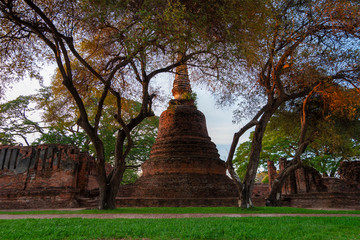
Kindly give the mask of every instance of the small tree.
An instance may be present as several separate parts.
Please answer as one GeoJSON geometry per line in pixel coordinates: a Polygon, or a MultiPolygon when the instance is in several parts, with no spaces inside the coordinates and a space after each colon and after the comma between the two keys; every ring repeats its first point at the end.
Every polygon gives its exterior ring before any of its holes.
{"type": "Polygon", "coordinates": [[[17,139],[19,136],[28,147],[31,143],[29,139],[30,135],[36,133],[43,134],[45,130],[41,124],[32,116],[34,112],[34,106],[30,106],[33,100],[33,96],[20,96],[14,100],[9,101],[0,105],[0,144],[7,145],[14,145],[19,143],[17,139]]]}

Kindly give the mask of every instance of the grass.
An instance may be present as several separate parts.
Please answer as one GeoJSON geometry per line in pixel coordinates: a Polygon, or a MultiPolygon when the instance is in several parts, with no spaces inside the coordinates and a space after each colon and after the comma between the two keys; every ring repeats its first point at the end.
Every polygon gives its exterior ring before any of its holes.
{"type": "Polygon", "coordinates": [[[223,217],[225,218],[151,219],[82,219],[78,218],[64,219],[32,219],[10,220],[0,220],[0,233],[1,239],[103,239],[203,239],[360,239],[360,217],[278,217],[274,218],[268,217],[255,217],[233,218],[223,217]]]}
{"type": "Polygon", "coordinates": [[[256,207],[249,209],[245,209],[233,207],[167,207],[149,208],[119,208],[112,210],[98,210],[94,209],[86,210],[50,210],[28,211],[14,211],[10,212],[6,211],[0,211],[0,214],[110,214],[123,213],[146,214],[159,214],[172,213],[177,214],[200,213],[235,213],[242,214],[263,213],[267,214],[276,213],[285,213],[290,214],[294,213],[311,214],[360,214],[360,210],[355,210],[351,211],[347,210],[319,210],[299,208],[283,207],[256,207]]]}

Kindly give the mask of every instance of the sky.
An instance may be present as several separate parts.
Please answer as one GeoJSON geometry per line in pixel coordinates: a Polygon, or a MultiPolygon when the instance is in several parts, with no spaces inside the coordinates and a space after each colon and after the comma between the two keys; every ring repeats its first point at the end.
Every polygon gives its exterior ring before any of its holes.
{"type": "MultiPolygon", "coordinates": [[[[211,139],[217,146],[221,159],[226,160],[235,131],[236,132],[241,128],[242,124],[236,124],[232,123],[232,113],[234,109],[230,108],[221,108],[216,105],[216,100],[210,93],[199,87],[191,87],[197,95],[197,104],[198,110],[205,114],[208,132],[211,139]]],[[[12,100],[21,95],[27,95],[36,93],[38,89],[41,88],[37,80],[31,80],[27,79],[14,85],[11,89],[8,89],[5,95],[5,100],[7,101],[12,100]]],[[[162,86],[162,91],[171,93],[172,83],[172,78],[165,77],[160,81],[162,86]]],[[[42,74],[44,77],[44,84],[49,86],[53,69],[43,70],[42,74]]],[[[167,102],[171,97],[170,93],[165,103],[155,109],[155,114],[159,116],[168,106],[167,102]]],[[[249,134],[245,134],[240,140],[240,142],[247,141],[249,134]]],[[[4,99],[0,102],[3,103],[4,99]]]]}

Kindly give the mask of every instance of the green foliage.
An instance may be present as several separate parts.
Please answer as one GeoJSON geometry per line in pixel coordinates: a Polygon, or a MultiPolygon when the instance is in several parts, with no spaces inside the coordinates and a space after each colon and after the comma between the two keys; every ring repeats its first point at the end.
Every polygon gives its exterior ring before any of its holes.
{"type": "MultiPolygon", "coordinates": [[[[89,151],[94,154],[94,148],[85,132],[76,125],[76,121],[78,117],[78,113],[70,96],[60,82],[59,76],[56,76],[53,82],[51,88],[42,88],[36,99],[38,105],[45,109],[43,118],[51,127],[49,133],[51,136],[44,136],[38,139],[38,142],[49,143],[52,141],[66,141],[74,143],[85,151],[89,151]]],[[[127,158],[129,163],[142,162],[148,159],[150,149],[155,140],[158,124],[158,117],[154,116],[145,120],[132,130],[132,139],[134,142],[134,147],[127,158]]],[[[112,113],[116,112],[116,105],[114,99],[109,97],[105,104],[100,123],[99,135],[105,146],[105,158],[107,162],[112,162],[115,153],[116,133],[117,129],[113,126],[117,125],[114,117],[112,113]]],[[[136,115],[141,109],[141,104],[135,101],[124,99],[122,101],[122,114],[125,121],[128,121],[136,115]]],[[[94,119],[96,114],[96,104],[98,100],[97,96],[98,92],[94,86],[89,86],[93,93],[90,97],[84,92],[86,107],[89,114],[89,118],[94,119]]]]}
{"type": "Polygon", "coordinates": [[[233,161],[234,166],[236,169],[236,171],[240,179],[244,179],[249,161],[249,157],[251,149],[251,141],[247,141],[240,144],[236,151],[235,157],[233,161]]]}
{"type": "Polygon", "coordinates": [[[26,145],[30,145],[29,135],[36,133],[43,133],[43,128],[39,122],[32,119],[35,108],[33,103],[34,96],[29,96],[20,96],[13,100],[7,102],[0,105],[0,144],[7,145],[12,145],[17,144],[20,137],[26,145]]]}
{"type": "MultiPolygon", "coordinates": [[[[240,179],[244,179],[249,161],[249,159],[251,148],[251,141],[247,141],[240,144],[236,151],[235,158],[233,159],[233,163],[237,173],[240,178],[240,179]]],[[[271,159],[278,161],[278,157],[276,159],[277,153],[271,154],[267,154],[270,152],[266,152],[263,150],[260,157],[260,165],[263,169],[267,169],[267,161],[269,158],[269,156],[271,156],[270,160],[271,159]]]]}
{"type": "MultiPolygon", "coordinates": [[[[341,161],[356,159],[360,154],[360,140],[359,136],[360,126],[360,120],[356,119],[352,120],[342,117],[333,116],[328,118],[324,118],[317,115],[310,118],[309,134],[314,139],[308,147],[302,157],[305,164],[313,167],[321,173],[334,176],[341,161]]],[[[281,108],[271,119],[266,130],[263,140],[263,147],[260,156],[260,163],[265,170],[267,167],[266,161],[270,160],[276,163],[282,158],[291,160],[296,150],[300,131],[299,114],[297,111],[281,108]]],[[[251,148],[251,141],[247,141],[239,145],[234,160],[234,164],[238,172],[239,176],[243,177],[245,174],[251,148]]]]}
{"type": "Polygon", "coordinates": [[[65,129],[58,126],[53,126],[55,127],[49,127],[47,131],[48,132],[45,132],[33,142],[32,143],[31,145],[48,144],[62,144],[73,145],[78,147],[83,151],[88,151],[89,149],[89,141],[87,135],[83,132],[80,131],[76,132],[71,132],[65,129]]]}
{"type": "Polygon", "coordinates": [[[269,177],[267,174],[262,180],[261,182],[264,184],[269,184],[269,177]]]}
{"type": "MultiPolygon", "coordinates": [[[[334,115],[324,116],[318,113],[323,110],[313,106],[308,115],[309,120],[308,134],[313,140],[307,148],[302,157],[305,164],[313,167],[322,173],[334,176],[341,161],[346,160],[350,160],[360,155],[360,140],[359,136],[360,128],[360,120],[334,115]]],[[[266,161],[270,160],[277,163],[280,158],[285,158],[291,161],[296,149],[300,131],[299,110],[299,105],[292,103],[279,109],[271,119],[267,127],[263,140],[263,148],[260,157],[260,163],[266,169],[266,161]]],[[[238,147],[234,164],[238,167],[239,174],[245,175],[246,165],[250,151],[251,142],[247,141],[238,147]]]]}
{"type": "MultiPolygon", "coordinates": [[[[12,145],[19,144],[20,140],[18,136],[26,139],[26,143],[30,145],[49,144],[65,144],[74,145],[87,152],[93,155],[95,154],[94,148],[85,132],[76,125],[76,109],[67,101],[67,97],[55,95],[50,88],[42,88],[37,95],[25,96],[21,96],[16,99],[0,105],[0,144],[7,145],[12,145]],[[42,115],[44,122],[33,121],[27,116],[42,115]],[[37,132],[39,136],[33,140],[28,137],[37,132]],[[35,110],[40,108],[43,108],[43,113],[35,110]]],[[[134,142],[134,146],[127,157],[127,166],[133,166],[125,171],[123,184],[132,183],[138,178],[137,172],[140,165],[149,158],[151,147],[155,141],[159,121],[159,117],[152,117],[146,119],[133,130],[132,138],[134,142]]],[[[102,119],[100,132],[100,136],[105,146],[105,153],[106,161],[112,163],[115,149],[116,137],[116,129],[113,128],[114,118],[105,112],[102,119]]],[[[134,112],[139,111],[140,104],[132,101],[124,101],[124,115],[128,118],[134,115],[134,112]]],[[[90,113],[93,105],[89,104],[90,113]]],[[[89,102],[96,99],[89,98],[89,102]]]]}

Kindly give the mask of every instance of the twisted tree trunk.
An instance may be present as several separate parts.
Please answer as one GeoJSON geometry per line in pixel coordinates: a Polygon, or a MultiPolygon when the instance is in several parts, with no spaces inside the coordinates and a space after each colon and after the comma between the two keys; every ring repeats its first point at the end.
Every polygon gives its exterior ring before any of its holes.
{"type": "Polygon", "coordinates": [[[306,139],[307,126],[306,115],[306,105],[313,92],[312,90],[305,99],[303,103],[302,111],[300,119],[301,125],[301,129],[298,147],[295,154],[293,158],[289,164],[285,165],[285,167],[282,171],[274,181],[271,187],[271,190],[266,200],[266,206],[281,206],[281,195],[282,187],[284,183],[290,175],[296,170],[302,166],[301,155],[306,149],[312,138],[306,139]]]}

